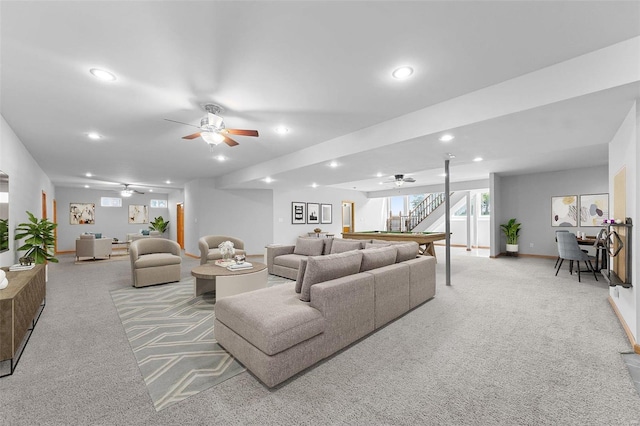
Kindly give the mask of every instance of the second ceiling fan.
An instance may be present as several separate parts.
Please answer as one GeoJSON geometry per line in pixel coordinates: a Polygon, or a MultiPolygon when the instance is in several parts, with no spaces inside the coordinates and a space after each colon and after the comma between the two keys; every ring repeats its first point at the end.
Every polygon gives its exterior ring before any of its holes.
{"type": "Polygon", "coordinates": [[[257,130],[226,129],[223,118],[218,115],[222,109],[220,106],[213,104],[208,104],[203,107],[207,112],[206,116],[202,118],[199,126],[168,119],[165,120],[195,127],[200,129],[199,132],[189,135],[183,137],[183,139],[194,139],[200,137],[211,146],[217,145],[223,142],[232,147],[240,144],[233,139],[228,135],[234,135],[258,137],[259,135],[257,130]]]}

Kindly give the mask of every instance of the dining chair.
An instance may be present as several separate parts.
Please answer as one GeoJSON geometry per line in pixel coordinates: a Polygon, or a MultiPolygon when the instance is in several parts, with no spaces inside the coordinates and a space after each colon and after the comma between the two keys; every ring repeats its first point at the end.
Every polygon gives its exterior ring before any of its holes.
{"type": "MultiPolygon", "coordinates": [[[[567,230],[556,230],[556,242],[557,244],[558,240],[557,234],[561,232],[570,232],[567,230]]],[[[558,257],[554,266],[554,268],[557,268],[559,263],[561,259],[560,255],[558,255],[558,257]]]]}
{"type": "Polygon", "coordinates": [[[575,234],[568,232],[559,232],[556,234],[558,241],[558,247],[560,262],[556,270],[556,277],[560,269],[564,260],[570,260],[570,273],[573,274],[573,262],[577,261],[578,282],[581,282],[581,273],[579,265],[581,261],[585,263],[589,271],[593,273],[595,279],[598,281],[595,270],[591,261],[595,259],[594,257],[589,255],[580,249],[575,234]]]}

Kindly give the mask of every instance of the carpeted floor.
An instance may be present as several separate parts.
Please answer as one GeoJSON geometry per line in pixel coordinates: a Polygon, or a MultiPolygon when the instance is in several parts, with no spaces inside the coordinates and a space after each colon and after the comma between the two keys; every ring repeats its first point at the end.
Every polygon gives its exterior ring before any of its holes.
{"type": "MultiPolygon", "coordinates": [[[[607,285],[585,276],[581,284],[565,268],[554,278],[554,260],[523,258],[489,259],[454,250],[451,287],[444,286],[444,252],[439,248],[437,297],[342,351],[271,390],[246,371],[158,412],[154,407],[109,292],[129,287],[131,280],[128,262],[115,262],[85,266],[73,265],[73,256],[61,256],[61,263],[50,265],[46,307],[14,375],[0,380],[0,423],[10,425],[123,424],[134,425],[215,424],[275,424],[514,425],[628,425],[640,423],[640,399],[620,354],[632,349],[607,300],[607,285]]],[[[182,278],[190,278],[189,270],[198,264],[197,259],[183,258],[182,278]]]]}

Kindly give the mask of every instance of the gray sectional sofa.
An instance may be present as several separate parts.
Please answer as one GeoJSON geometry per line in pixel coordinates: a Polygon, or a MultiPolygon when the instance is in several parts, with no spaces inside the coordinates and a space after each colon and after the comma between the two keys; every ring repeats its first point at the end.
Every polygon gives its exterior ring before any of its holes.
{"type": "Polygon", "coordinates": [[[381,246],[332,254],[305,257],[296,271],[296,282],[289,283],[224,298],[216,301],[215,339],[242,363],[269,388],[275,386],[370,333],[433,297],[435,293],[435,257],[419,256],[417,243],[406,244],[381,246]]]}

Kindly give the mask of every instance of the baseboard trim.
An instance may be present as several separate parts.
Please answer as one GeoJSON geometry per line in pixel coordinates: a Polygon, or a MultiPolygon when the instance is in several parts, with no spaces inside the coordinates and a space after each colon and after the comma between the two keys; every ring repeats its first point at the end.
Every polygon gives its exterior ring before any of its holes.
{"type": "Polygon", "coordinates": [[[608,296],[608,300],[612,308],[624,330],[631,345],[635,353],[640,354],[640,346],[636,341],[631,331],[619,310],[616,305],[611,296],[608,296]]]}
{"type": "Polygon", "coordinates": [[[197,255],[189,253],[185,251],[184,253],[186,257],[187,256],[193,258],[199,259],[200,257],[200,255],[197,255]]]}
{"type": "MultiPolygon", "coordinates": [[[[471,245],[472,249],[490,249],[490,247],[488,246],[479,246],[471,245]]],[[[451,244],[451,247],[467,247],[467,245],[465,244],[451,244]]],[[[436,246],[446,247],[446,244],[440,243],[434,243],[435,247],[436,246]]]]}
{"type": "Polygon", "coordinates": [[[56,251],[55,253],[56,255],[61,254],[75,254],[75,250],[70,250],[72,251],[56,251]]]}

